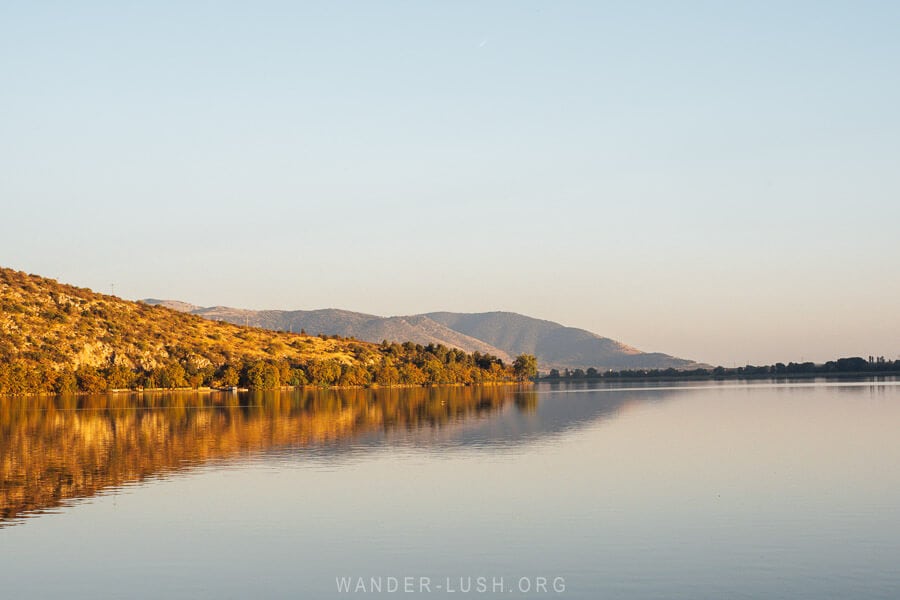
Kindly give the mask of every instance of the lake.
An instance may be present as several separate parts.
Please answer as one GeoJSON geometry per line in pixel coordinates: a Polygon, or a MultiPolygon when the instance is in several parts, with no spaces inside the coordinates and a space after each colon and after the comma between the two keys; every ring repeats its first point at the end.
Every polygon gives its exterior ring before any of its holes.
{"type": "Polygon", "coordinates": [[[372,390],[308,390],[259,394],[183,393],[61,398],[0,398],[0,598],[183,598],[552,597],[573,599],[824,598],[900,598],[900,381],[877,381],[554,385],[372,390]]]}

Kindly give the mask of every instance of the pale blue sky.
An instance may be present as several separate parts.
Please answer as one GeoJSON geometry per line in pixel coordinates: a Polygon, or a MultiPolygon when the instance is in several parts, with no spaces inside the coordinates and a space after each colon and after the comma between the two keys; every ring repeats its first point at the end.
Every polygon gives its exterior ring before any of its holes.
{"type": "Polygon", "coordinates": [[[255,308],[343,308],[386,315],[439,310],[509,310],[583,327],[640,347],[722,364],[870,354],[900,355],[900,110],[900,4],[892,2],[493,2],[6,2],[0,3],[0,264],[49,276],[130,298],[151,296],[255,308]]]}

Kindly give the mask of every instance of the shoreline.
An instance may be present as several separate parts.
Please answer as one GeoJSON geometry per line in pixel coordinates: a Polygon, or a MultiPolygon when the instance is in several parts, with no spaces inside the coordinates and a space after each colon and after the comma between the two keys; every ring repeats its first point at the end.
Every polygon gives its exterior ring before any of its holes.
{"type": "Polygon", "coordinates": [[[609,382],[634,381],[660,381],[664,382],[681,381],[721,381],[744,380],[795,380],[857,378],[892,377],[900,377],[900,371],[885,371],[881,372],[860,371],[854,372],[771,374],[686,375],[682,376],[667,374],[638,376],[634,375],[624,376],[576,377],[560,377],[556,378],[542,377],[537,379],[536,383],[609,382]]]}
{"type": "Polygon", "coordinates": [[[0,400],[5,398],[49,396],[54,397],[121,395],[153,393],[199,393],[208,394],[217,393],[232,394],[258,392],[283,392],[303,390],[342,390],[355,389],[376,390],[432,388],[467,387],[490,387],[533,385],[537,382],[530,380],[520,381],[489,381],[474,383],[437,383],[415,384],[399,384],[387,386],[375,384],[367,385],[314,385],[284,386],[268,389],[252,389],[244,387],[222,388],[205,387],[193,388],[188,387],[174,388],[135,388],[112,389],[99,392],[88,392],[80,391],[62,394],[41,392],[7,393],[0,392],[0,400]]]}

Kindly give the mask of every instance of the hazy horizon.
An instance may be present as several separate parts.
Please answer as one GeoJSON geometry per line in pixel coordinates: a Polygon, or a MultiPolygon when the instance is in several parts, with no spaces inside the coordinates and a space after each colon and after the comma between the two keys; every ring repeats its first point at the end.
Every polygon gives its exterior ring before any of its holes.
{"type": "Polygon", "coordinates": [[[468,4],[225,2],[215,4],[82,2],[75,5],[6,4],[0,8],[0,179],[0,264],[131,299],[151,297],[255,309],[338,308],[380,315],[504,310],[580,327],[639,348],[722,365],[874,355],[900,357],[900,242],[895,230],[900,214],[900,81],[898,77],[900,6],[889,2],[726,5],[649,3],[626,5],[533,2],[468,4]]]}

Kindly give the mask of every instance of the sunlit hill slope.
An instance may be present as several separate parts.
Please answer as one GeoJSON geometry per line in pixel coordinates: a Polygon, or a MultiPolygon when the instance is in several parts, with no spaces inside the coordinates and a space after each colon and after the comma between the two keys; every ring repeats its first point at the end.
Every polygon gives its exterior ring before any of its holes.
{"type": "Polygon", "coordinates": [[[528,374],[493,356],[476,352],[471,354],[441,345],[377,344],[346,338],[304,335],[239,326],[144,303],[134,302],[0,267],[0,393],[95,391],[126,388],[234,386],[269,389],[286,385],[379,385],[453,383],[512,380],[528,374]]]}

